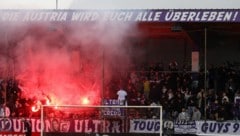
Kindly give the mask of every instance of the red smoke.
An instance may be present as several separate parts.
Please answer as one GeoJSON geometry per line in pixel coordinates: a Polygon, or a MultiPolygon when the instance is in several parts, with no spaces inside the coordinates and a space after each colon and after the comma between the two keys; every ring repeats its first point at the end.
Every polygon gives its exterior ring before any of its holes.
{"type": "Polygon", "coordinates": [[[73,24],[54,23],[50,24],[29,24],[24,27],[20,27],[12,32],[8,32],[7,44],[11,44],[11,50],[6,53],[10,54],[13,65],[10,69],[15,77],[19,82],[24,97],[33,98],[41,101],[50,102],[50,104],[58,105],[67,104],[82,104],[89,100],[89,104],[98,104],[101,102],[102,92],[104,87],[103,83],[110,81],[113,74],[117,69],[123,71],[128,68],[130,61],[123,45],[124,43],[126,33],[129,26],[125,25],[121,28],[119,24],[106,24],[102,23],[94,24],[73,24]],[[21,30],[19,34],[19,29],[21,30]]]}

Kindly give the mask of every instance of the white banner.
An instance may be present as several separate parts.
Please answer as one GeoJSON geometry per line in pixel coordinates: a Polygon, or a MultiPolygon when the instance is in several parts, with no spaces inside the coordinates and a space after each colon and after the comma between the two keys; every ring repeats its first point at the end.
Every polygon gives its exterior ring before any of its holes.
{"type": "Polygon", "coordinates": [[[224,135],[240,135],[240,122],[234,121],[223,122],[211,121],[198,121],[197,124],[197,134],[207,134],[224,135]]]}
{"type": "MultiPolygon", "coordinates": [[[[124,126],[124,122],[120,119],[106,119],[102,120],[96,119],[85,119],[55,118],[46,118],[48,119],[44,119],[44,132],[61,132],[68,133],[66,132],[77,133],[90,133],[95,132],[93,133],[100,132],[100,131],[106,133],[120,133],[124,132],[123,130],[124,126]],[[103,131],[101,129],[104,127],[103,131]]],[[[24,132],[27,131],[21,118],[0,118],[0,136],[4,132],[24,132]]],[[[30,122],[32,127],[32,132],[41,132],[41,120],[38,118],[27,118],[29,119],[25,119],[30,122]]],[[[3,135],[6,136],[10,136],[10,135],[3,135]]],[[[12,135],[11,136],[15,136],[16,135],[12,135]]]]}
{"type": "Polygon", "coordinates": [[[34,22],[87,22],[104,21],[109,22],[113,21],[122,22],[178,22],[240,22],[240,18],[239,9],[216,9],[212,10],[206,9],[197,10],[185,9],[172,10],[166,9],[144,10],[118,10],[113,10],[0,10],[0,22],[13,22],[17,23],[34,22]]]}
{"type": "MultiPolygon", "coordinates": [[[[110,108],[103,108],[103,115],[106,116],[124,116],[124,110],[120,108],[112,108],[108,107],[110,108]]],[[[111,106],[120,106],[120,101],[117,99],[104,99],[104,105],[111,106]]]]}
{"type": "Polygon", "coordinates": [[[136,133],[159,133],[161,132],[161,128],[160,121],[159,119],[145,119],[147,120],[141,119],[133,119],[135,120],[130,120],[130,128],[129,132],[136,133]]]}
{"type": "Polygon", "coordinates": [[[175,121],[174,124],[174,133],[179,134],[195,134],[197,130],[196,123],[195,121],[175,121]]]}

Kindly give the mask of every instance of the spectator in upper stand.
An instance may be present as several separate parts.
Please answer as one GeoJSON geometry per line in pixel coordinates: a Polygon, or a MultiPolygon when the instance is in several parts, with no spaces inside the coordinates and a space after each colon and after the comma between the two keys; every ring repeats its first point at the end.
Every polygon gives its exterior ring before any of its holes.
{"type": "Polygon", "coordinates": [[[190,97],[187,103],[188,112],[191,117],[193,113],[195,108],[196,108],[196,104],[194,98],[192,97],[190,97]]]}
{"type": "Polygon", "coordinates": [[[150,87],[150,82],[146,76],[143,82],[143,85],[144,89],[143,89],[145,97],[148,101],[149,97],[150,87]]]}
{"type": "Polygon", "coordinates": [[[1,85],[0,90],[1,88],[0,92],[0,96],[1,96],[0,100],[2,100],[0,102],[3,103],[4,103],[6,98],[7,98],[7,93],[6,95],[7,91],[7,81],[5,80],[3,80],[0,85],[1,85]]]}
{"type": "Polygon", "coordinates": [[[209,106],[210,114],[210,119],[217,120],[219,120],[219,116],[220,108],[221,108],[219,104],[218,100],[213,101],[215,102],[210,103],[210,108],[209,106]]]}
{"type": "Polygon", "coordinates": [[[178,80],[177,82],[178,74],[176,73],[171,73],[167,81],[168,83],[168,88],[170,88],[175,91],[176,89],[177,91],[178,86],[177,88],[177,84],[178,80]]]}
{"type": "Polygon", "coordinates": [[[128,98],[128,104],[131,105],[136,105],[136,100],[137,96],[136,95],[137,93],[135,89],[130,87],[131,88],[127,87],[129,88],[126,90],[128,90],[127,94],[128,98]]]}
{"type": "Polygon", "coordinates": [[[184,96],[184,98],[186,102],[186,104],[191,96],[192,98],[192,95],[191,90],[190,92],[188,88],[185,89],[187,90],[181,90],[184,96]]]}
{"type": "Polygon", "coordinates": [[[177,61],[173,60],[175,61],[170,62],[169,65],[169,70],[172,71],[177,71],[178,69],[178,65],[177,61]]]}
{"type": "Polygon", "coordinates": [[[222,103],[227,102],[229,102],[229,98],[225,92],[223,92],[222,97],[222,102],[221,100],[222,103]]]}
{"type": "MultiPolygon", "coordinates": [[[[159,109],[155,108],[152,108],[151,110],[152,114],[152,118],[156,118],[159,114],[159,109]]],[[[150,106],[158,106],[160,104],[153,101],[150,103],[150,106]]]]}
{"type": "Polygon", "coordinates": [[[134,100],[134,103],[132,104],[137,105],[144,105],[144,103],[142,103],[143,97],[142,98],[143,95],[139,92],[137,92],[137,94],[134,99],[133,97],[134,100]]]}
{"type": "Polygon", "coordinates": [[[135,85],[135,87],[137,91],[138,92],[142,94],[143,94],[143,83],[142,82],[138,77],[135,85]]]}
{"type": "Polygon", "coordinates": [[[179,113],[178,116],[177,120],[182,121],[189,121],[190,119],[190,117],[188,113],[187,113],[185,108],[182,108],[182,112],[179,113]]]}
{"type": "Polygon", "coordinates": [[[121,89],[117,92],[118,98],[119,102],[120,100],[120,105],[127,105],[127,93],[123,88],[119,88],[121,89]]]}
{"type": "Polygon", "coordinates": [[[22,115],[23,114],[23,110],[24,110],[22,105],[19,101],[19,99],[17,99],[14,104],[11,111],[11,116],[14,117],[18,117],[22,115]]]}
{"type": "Polygon", "coordinates": [[[193,114],[192,113],[192,118],[191,119],[195,121],[197,121],[201,119],[201,113],[197,107],[194,107],[193,114]]]}
{"type": "Polygon", "coordinates": [[[135,72],[131,72],[130,75],[130,81],[132,84],[136,84],[137,80],[137,76],[135,72]]]}
{"type": "Polygon", "coordinates": [[[227,90],[229,95],[229,99],[233,100],[234,99],[234,95],[236,91],[236,84],[233,78],[231,77],[230,77],[226,84],[226,90],[227,90]]]}
{"type": "Polygon", "coordinates": [[[240,120],[240,91],[238,90],[235,94],[233,105],[233,115],[235,120],[240,120]]]}
{"type": "Polygon", "coordinates": [[[235,93],[234,100],[235,105],[236,104],[240,104],[240,91],[239,90],[235,93]]]}
{"type": "Polygon", "coordinates": [[[161,92],[164,96],[167,92],[167,89],[165,85],[163,85],[162,88],[162,92],[161,92]]]}
{"type": "Polygon", "coordinates": [[[196,97],[197,99],[196,105],[199,109],[202,114],[204,111],[205,99],[206,95],[204,89],[200,89],[200,91],[198,92],[196,97]]]}
{"type": "Polygon", "coordinates": [[[240,120],[240,104],[239,103],[235,103],[233,106],[233,118],[236,120],[240,120]]]}
{"type": "Polygon", "coordinates": [[[168,101],[171,101],[174,97],[174,95],[172,89],[169,89],[167,92],[168,101]]]}
{"type": "Polygon", "coordinates": [[[161,88],[158,86],[160,85],[154,82],[152,84],[151,82],[151,87],[149,95],[149,99],[155,102],[159,102],[160,100],[161,90],[160,92],[161,88]]]}
{"type": "Polygon", "coordinates": [[[11,113],[10,114],[10,110],[8,106],[4,103],[2,105],[1,103],[0,110],[0,117],[9,117],[11,113]]]}
{"type": "Polygon", "coordinates": [[[198,92],[196,96],[197,100],[197,107],[200,107],[204,93],[204,89],[202,87],[198,92]]]}
{"type": "Polygon", "coordinates": [[[233,107],[231,103],[228,103],[230,102],[226,99],[228,98],[223,98],[222,107],[221,105],[222,109],[221,107],[222,111],[221,110],[223,120],[229,120],[233,119],[233,117],[232,113],[233,107]]]}

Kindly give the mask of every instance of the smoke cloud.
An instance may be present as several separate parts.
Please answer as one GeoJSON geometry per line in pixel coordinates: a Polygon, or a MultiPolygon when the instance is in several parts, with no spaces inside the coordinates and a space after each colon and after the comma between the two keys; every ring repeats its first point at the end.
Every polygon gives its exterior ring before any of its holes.
{"type": "Polygon", "coordinates": [[[129,69],[131,62],[130,55],[128,51],[129,44],[128,39],[128,35],[130,32],[137,31],[134,24],[130,24],[118,22],[102,22],[80,23],[72,23],[66,24],[62,22],[57,23],[40,23],[18,24],[0,24],[1,33],[0,34],[2,38],[0,41],[0,64],[1,62],[0,72],[2,79],[13,77],[18,81],[24,97],[42,99],[46,98],[50,99],[52,104],[81,104],[81,99],[85,97],[89,99],[92,104],[99,103],[106,84],[111,81],[114,76],[120,76],[120,72],[125,72],[129,69]]]}

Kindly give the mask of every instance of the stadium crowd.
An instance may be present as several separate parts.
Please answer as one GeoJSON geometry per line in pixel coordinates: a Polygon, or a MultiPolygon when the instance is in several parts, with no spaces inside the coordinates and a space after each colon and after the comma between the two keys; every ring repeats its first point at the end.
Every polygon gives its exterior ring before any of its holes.
{"type": "Polygon", "coordinates": [[[129,75],[127,86],[126,90],[128,94],[127,100],[129,105],[163,105],[163,119],[184,120],[199,120],[203,119],[214,120],[240,120],[240,93],[239,89],[240,73],[239,69],[230,63],[226,63],[220,66],[215,66],[217,67],[210,66],[207,71],[206,82],[206,87],[204,82],[205,80],[204,68],[200,69],[200,72],[189,72],[192,68],[184,65],[181,69],[177,63],[178,62],[174,61],[168,64],[167,70],[162,63],[148,65],[148,67],[143,67],[143,69],[139,69],[136,71],[132,71],[129,75]]]}
{"type": "MultiPolygon", "coordinates": [[[[180,68],[177,62],[173,60],[166,68],[162,63],[152,64],[134,69],[125,76],[124,81],[124,89],[127,93],[127,101],[128,105],[163,105],[163,119],[182,120],[199,120],[203,119],[214,120],[239,120],[240,118],[240,76],[240,70],[230,63],[226,63],[220,66],[214,67],[215,66],[210,66],[207,71],[206,81],[206,87],[204,82],[205,80],[204,68],[197,72],[190,72],[192,68],[185,66],[180,68]]],[[[0,89],[0,100],[1,104],[0,109],[0,116],[15,117],[29,117],[31,114],[31,105],[33,104],[33,100],[21,97],[21,91],[18,86],[18,82],[12,78],[8,80],[1,80],[0,89]]],[[[112,89],[113,95],[107,97],[112,99],[116,98],[118,90],[115,89],[115,93],[112,89]]]]}

